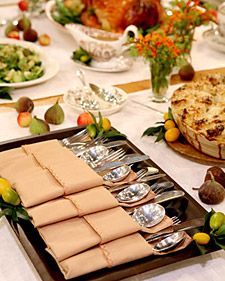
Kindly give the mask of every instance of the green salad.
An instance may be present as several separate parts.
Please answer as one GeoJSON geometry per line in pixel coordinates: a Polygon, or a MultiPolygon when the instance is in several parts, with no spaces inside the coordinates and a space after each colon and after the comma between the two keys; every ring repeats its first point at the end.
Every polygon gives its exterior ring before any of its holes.
{"type": "Polygon", "coordinates": [[[0,44],[0,83],[16,83],[28,81],[36,79],[44,75],[44,69],[38,53],[32,50],[17,45],[5,44],[0,44]]]}

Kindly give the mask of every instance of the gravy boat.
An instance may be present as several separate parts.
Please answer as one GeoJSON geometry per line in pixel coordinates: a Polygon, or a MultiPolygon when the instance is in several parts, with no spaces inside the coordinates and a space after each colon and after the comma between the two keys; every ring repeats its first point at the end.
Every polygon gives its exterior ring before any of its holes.
{"type": "Polygon", "coordinates": [[[130,32],[136,38],[138,35],[138,30],[136,26],[132,25],[128,26],[125,30],[123,34],[118,34],[97,29],[88,27],[78,24],[66,24],[65,27],[71,34],[77,43],[78,46],[82,48],[90,54],[95,60],[100,61],[107,61],[115,57],[119,56],[131,46],[125,44],[130,32]]]}

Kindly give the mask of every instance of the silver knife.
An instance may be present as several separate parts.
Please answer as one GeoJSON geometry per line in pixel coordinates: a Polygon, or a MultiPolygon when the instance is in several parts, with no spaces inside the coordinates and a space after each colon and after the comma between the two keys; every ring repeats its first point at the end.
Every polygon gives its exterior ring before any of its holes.
{"type": "Polygon", "coordinates": [[[143,161],[150,159],[148,155],[141,155],[135,154],[133,155],[127,156],[127,157],[120,161],[110,162],[108,162],[99,167],[98,167],[94,169],[96,173],[102,172],[106,170],[108,170],[119,167],[122,165],[127,164],[127,165],[143,161]]]}
{"type": "Polygon", "coordinates": [[[184,231],[192,229],[203,226],[205,221],[205,219],[203,218],[194,218],[196,219],[189,220],[173,226],[173,232],[168,232],[152,234],[151,235],[146,237],[146,241],[151,243],[159,239],[163,239],[167,237],[173,233],[174,232],[180,231],[184,231]]]}
{"type": "Polygon", "coordinates": [[[122,185],[115,187],[110,187],[109,190],[110,192],[114,192],[123,190],[124,189],[132,184],[139,183],[143,183],[153,180],[161,178],[167,175],[162,173],[160,173],[155,175],[149,176],[148,177],[135,181],[134,179],[134,181],[129,183],[129,184],[122,185]]]}

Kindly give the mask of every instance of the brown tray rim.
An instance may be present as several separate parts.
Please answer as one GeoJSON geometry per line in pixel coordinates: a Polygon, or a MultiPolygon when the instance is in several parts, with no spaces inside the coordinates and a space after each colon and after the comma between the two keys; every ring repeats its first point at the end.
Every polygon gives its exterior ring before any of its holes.
{"type": "MultiPolygon", "coordinates": [[[[188,249],[172,254],[161,257],[152,256],[141,259],[112,268],[99,270],[95,272],[84,275],[77,278],[69,279],[72,281],[82,280],[87,281],[93,280],[98,281],[110,281],[117,280],[141,273],[174,263],[200,255],[196,248],[191,244],[188,249]],[[160,259],[160,265],[158,264],[160,259]]],[[[36,240],[35,234],[41,239],[37,232],[30,222],[20,223],[19,230],[19,234],[11,224],[11,226],[15,232],[19,240],[37,271],[43,281],[63,281],[65,280],[63,276],[52,257],[45,251],[43,254],[43,249],[36,248],[33,244],[36,240]],[[51,270],[53,265],[53,271],[51,270]]],[[[2,151],[15,148],[25,144],[29,144],[41,141],[53,139],[53,138],[60,139],[70,136],[75,132],[84,127],[72,127],[65,129],[55,131],[37,136],[32,136],[15,139],[3,142],[0,143],[0,151],[2,151]]],[[[202,216],[206,214],[206,210],[167,174],[167,178],[175,183],[177,187],[185,192],[185,196],[198,210],[202,216]]],[[[136,153],[144,154],[141,150],[128,140],[127,143],[136,153]]],[[[149,164],[153,164],[165,173],[161,168],[151,160],[143,161],[149,164]]],[[[43,239],[42,241],[44,245],[43,239]]]]}

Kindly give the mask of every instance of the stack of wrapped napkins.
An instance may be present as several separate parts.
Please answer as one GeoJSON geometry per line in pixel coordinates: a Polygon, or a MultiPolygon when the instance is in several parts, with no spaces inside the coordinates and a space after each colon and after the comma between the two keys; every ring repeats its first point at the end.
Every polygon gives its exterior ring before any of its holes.
{"type": "MultiPolygon", "coordinates": [[[[18,193],[24,206],[31,218],[32,222],[45,242],[47,251],[54,257],[66,279],[76,277],[103,268],[112,267],[154,254],[153,245],[148,244],[139,232],[144,230],[135,222],[119,204],[115,198],[103,185],[102,177],[97,174],[85,163],[74,155],[71,151],[64,147],[56,140],[50,140],[20,147],[0,153],[0,172],[1,176],[8,179],[18,193]]],[[[162,223],[148,232],[153,233],[172,225],[172,221],[166,216],[162,223]]]]}

